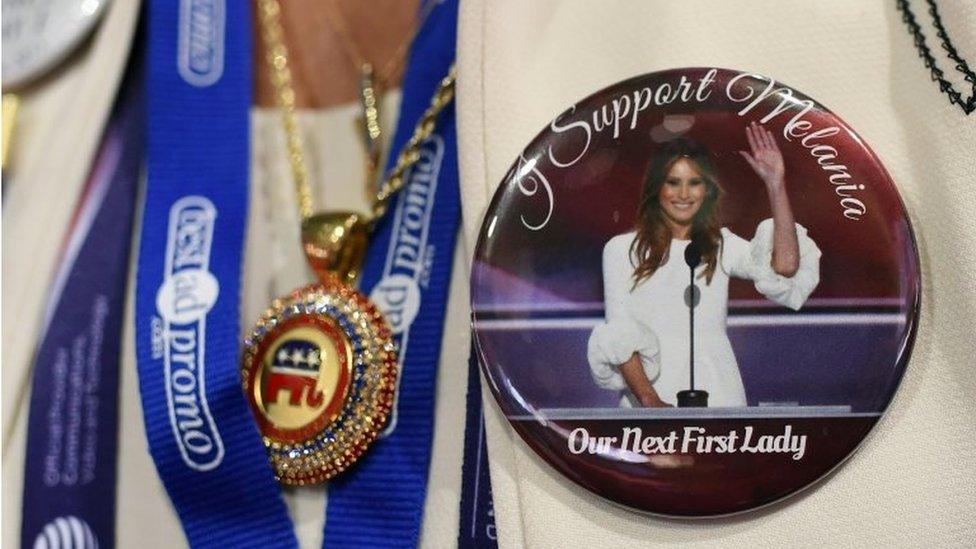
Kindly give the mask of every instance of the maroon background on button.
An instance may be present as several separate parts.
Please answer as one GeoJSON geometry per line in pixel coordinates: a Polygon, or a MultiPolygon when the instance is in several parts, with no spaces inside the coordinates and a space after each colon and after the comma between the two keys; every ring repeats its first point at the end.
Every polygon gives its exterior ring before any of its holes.
{"type": "MultiPolygon", "coordinates": [[[[609,130],[594,134],[587,154],[571,168],[560,168],[549,162],[549,145],[563,161],[581,145],[579,132],[556,135],[546,127],[522,153],[550,182],[554,199],[552,217],[543,231],[528,231],[520,220],[541,221],[547,214],[543,191],[527,197],[512,179],[519,162],[513,164],[492,200],[475,253],[471,289],[476,347],[491,389],[504,414],[529,418],[537,408],[610,406],[620,396],[597,387],[589,378],[585,350],[588,327],[551,334],[544,328],[479,331],[479,321],[532,320],[602,318],[603,285],[601,269],[603,245],[613,236],[632,230],[643,179],[665,115],[692,115],[695,123],[684,133],[710,148],[724,190],[723,225],[749,240],[760,220],[771,216],[764,186],[737,152],[747,148],[745,126],[769,113],[780,99],[769,99],[744,117],[735,114],[748,104],[724,100],[726,83],[740,72],[719,70],[710,101],[649,108],[641,114],[636,130],[625,129],[615,140],[609,130]],[[592,401],[563,402],[568,384],[576,386],[592,401]]],[[[811,317],[861,316],[861,331],[844,338],[823,329],[796,330],[776,323],[743,327],[732,337],[751,403],[766,398],[798,405],[846,405],[865,412],[883,412],[892,397],[906,366],[917,326],[919,279],[917,251],[904,207],[893,182],[873,152],[841,119],[817,103],[805,116],[817,129],[836,125],[841,132],[822,141],[838,150],[837,162],[846,165],[853,181],[867,188],[854,194],[867,205],[868,213],[857,221],[846,219],[828,176],[804,147],[783,141],[782,129],[796,111],[785,112],[768,123],[784,154],[788,192],[797,222],[805,226],[822,251],[820,281],[801,314],[811,317]],[[875,319],[874,315],[905,318],[895,324],[875,319]]],[[[734,513],[774,502],[815,482],[851,454],[880,417],[869,413],[835,417],[686,419],[510,420],[520,436],[546,461],[575,482],[614,502],[659,514],[677,516],[708,516],[734,513]],[[689,454],[690,465],[677,467],[627,463],[604,456],[570,453],[566,438],[571,429],[585,425],[593,436],[619,436],[625,425],[659,436],[688,425],[703,426],[712,434],[750,425],[767,434],[780,434],[786,424],[808,437],[805,458],[795,461],[787,454],[689,454]]],[[[678,82],[682,74],[695,83],[709,68],[673,70],[639,76],[604,89],[556,117],[562,126],[591,115],[594,108],[641,87],[678,82]]],[[[765,301],[749,281],[731,281],[729,315],[794,315],[765,301]]],[[[740,85],[764,86],[757,79],[740,85]]],[[[810,99],[794,91],[797,100],[810,99]]]]}

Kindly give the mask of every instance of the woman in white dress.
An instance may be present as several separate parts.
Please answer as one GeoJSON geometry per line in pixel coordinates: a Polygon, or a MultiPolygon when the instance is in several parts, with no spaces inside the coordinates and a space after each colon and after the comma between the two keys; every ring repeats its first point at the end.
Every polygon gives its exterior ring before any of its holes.
{"type": "Polygon", "coordinates": [[[613,237],[604,248],[603,263],[606,321],[594,328],[588,343],[588,357],[593,378],[600,387],[623,392],[620,406],[673,407],[678,391],[689,388],[689,310],[684,298],[690,271],[683,258],[686,247],[694,240],[701,252],[701,261],[694,274],[701,297],[695,308],[695,388],[709,392],[709,406],[746,406],[747,400],[740,372],[726,330],[729,276],[752,280],[757,290],[776,303],[798,310],[819,282],[820,251],[803,226],[795,223],[786,191],[783,159],[773,134],[755,123],[745,129],[751,152],[739,152],[765,185],[773,216],[761,222],[750,242],[720,226],[718,210],[722,193],[708,149],[689,139],[680,138],[667,142],[655,152],[645,180],[635,231],[613,237]]]}

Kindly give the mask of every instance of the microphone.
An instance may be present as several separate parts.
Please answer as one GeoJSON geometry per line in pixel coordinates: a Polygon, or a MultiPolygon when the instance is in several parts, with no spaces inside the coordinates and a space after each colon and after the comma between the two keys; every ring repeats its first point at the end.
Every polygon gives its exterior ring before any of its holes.
{"type": "Polygon", "coordinates": [[[685,291],[685,301],[689,308],[690,351],[689,356],[690,389],[677,392],[678,407],[708,407],[708,391],[695,390],[694,353],[694,310],[700,298],[700,291],[694,283],[695,269],[701,264],[702,254],[700,240],[694,236],[684,251],[684,259],[689,268],[689,284],[685,291]]]}
{"type": "Polygon", "coordinates": [[[689,268],[693,270],[700,264],[702,257],[701,248],[698,239],[693,238],[689,244],[685,249],[684,254],[684,259],[689,268]]]}

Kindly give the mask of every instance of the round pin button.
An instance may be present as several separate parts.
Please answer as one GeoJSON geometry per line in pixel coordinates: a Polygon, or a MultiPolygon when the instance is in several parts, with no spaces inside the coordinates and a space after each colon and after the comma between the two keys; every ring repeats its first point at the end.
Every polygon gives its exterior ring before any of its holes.
{"type": "Polygon", "coordinates": [[[105,11],[109,0],[52,0],[44,1],[2,0],[4,19],[2,30],[3,53],[2,57],[3,89],[18,87],[38,78],[67,57],[92,31],[105,11]]]}
{"type": "Polygon", "coordinates": [[[866,142],[835,114],[799,91],[764,75],[714,68],[683,68],[638,76],[599,91],[559,114],[516,158],[490,204],[475,252],[471,285],[474,339],[481,365],[498,404],[517,433],[547,463],[574,482],[615,503],[654,514],[688,517],[729,515],[776,502],[816,482],[853,453],[887,408],[907,366],[917,325],[920,290],[919,259],[912,230],[896,186],[866,142]]]}

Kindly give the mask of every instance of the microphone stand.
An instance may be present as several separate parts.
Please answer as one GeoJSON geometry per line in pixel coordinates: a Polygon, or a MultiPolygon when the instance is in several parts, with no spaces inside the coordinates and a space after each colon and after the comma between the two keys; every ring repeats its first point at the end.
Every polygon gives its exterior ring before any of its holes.
{"type": "Polygon", "coordinates": [[[694,237],[685,250],[684,259],[689,268],[689,285],[687,289],[687,303],[689,307],[689,335],[690,345],[689,360],[690,388],[677,392],[678,407],[708,407],[708,395],[707,391],[695,389],[694,348],[694,314],[696,303],[696,287],[694,282],[695,270],[701,261],[701,249],[694,237]]]}

